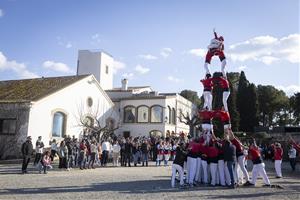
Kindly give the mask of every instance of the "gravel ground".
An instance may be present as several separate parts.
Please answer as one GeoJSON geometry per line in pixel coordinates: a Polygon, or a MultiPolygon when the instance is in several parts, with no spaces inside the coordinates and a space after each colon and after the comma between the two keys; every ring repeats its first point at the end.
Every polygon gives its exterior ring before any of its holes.
{"type": "MultiPolygon", "coordinates": [[[[65,199],[107,199],[140,199],[161,199],[159,200],[170,199],[249,199],[253,198],[258,199],[278,199],[282,200],[287,199],[300,199],[300,175],[299,168],[296,172],[291,173],[287,162],[283,164],[283,179],[274,179],[273,163],[267,163],[267,172],[272,184],[282,185],[283,189],[275,188],[267,188],[259,186],[255,187],[240,187],[236,189],[230,189],[219,187],[205,187],[203,186],[186,189],[170,188],[170,181],[171,167],[155,167],[152,162],[150,167],[133,167],[129,168],[121,167],[116,168],[111,167],[83,170],[74,169],[70,171],[63,171],[55,170],[51,171],[47,174],[39,174],[30,166],[30,173],[25,175],[20,175],[20,165],[10,164],[0,165],[0,199],[65,199]]],[[[259,180],[259,185],[262,185],[262,180],[259,180]]]]}

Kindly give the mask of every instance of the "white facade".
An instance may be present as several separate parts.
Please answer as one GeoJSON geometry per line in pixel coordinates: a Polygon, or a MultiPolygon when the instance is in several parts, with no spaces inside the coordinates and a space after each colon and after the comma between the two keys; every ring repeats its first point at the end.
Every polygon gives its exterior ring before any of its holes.
{"type": "Polygon", "coordinates": [[[49,142],[49,141],[53,139],[52,133],[53,129],[53,120],[55,112],[60,112],[65,114],[66,118],[65,134],[70,136],[74,135],[77,139],[83,128],[80,124],[80,117],[85,117],[91,115],[101,116],[100,120],[103,126],[105,124],[105,120],[110,117],[114,117],[113,103],[112,102],[107,95],[101,88],[99,84],[94,77],[91,75],[76,82],[57,92],[53,93],[46,97],[36,102],[32,102],[29,116],[28,135],[32,137],[34,143],[37,140],[38,136],[42,136],[42,139],[46,146],[49,142]],[[88,98],[92,99],[92,105],[90,108],[87,102],[88,98]]]}
{"type": "Polygon", "coordinates": [[[78,54],[77,75],[80,75],[93,74],[97,80],[100,84],[100,85],[104,90],[108,90],[113,88],[113,68],[114,62],[113,58],[109,55],[103,52],[95,52],[88,50],[79,50],[78,54]]]}
{"type": "MultiPolygon", "coordinates": [[[[189,131],[189,126],[179,121],[180,113],[181,112],[186,115],[187,113],[191,116],[195,113],[196,107],[189,101],[177,94],[170,95],[150,95],[145,97],[144,95],[121,98],[117,101],[114,102],[116,111],[119,112],[119,118],[115,119],[120,123],[119,129],[117,129],[115,133],[122,136],[128,134],[133,137],[140,136],[149,136],[153,132],[158,132],[165,137],[169,135],[167,133],[173,133],[177,135],[182,132],[188,135],[189,131]],[[154,106],[158,106],[162,107],[162,122],[151,122],[151,108],[154,106]],[[133,106],[135,109],[135,121],[129,123],[125,122],[124,109],[129,106],[129,107],[133,106]],[[138,122],[139,115],[138,110],[141,106],[149,109],[149,119],[145,122],[138,122]],[[169,115],[169,109],[172,112],[169,115]]],[[[109,96],[115,92],[108,92],[109,96]]]]}

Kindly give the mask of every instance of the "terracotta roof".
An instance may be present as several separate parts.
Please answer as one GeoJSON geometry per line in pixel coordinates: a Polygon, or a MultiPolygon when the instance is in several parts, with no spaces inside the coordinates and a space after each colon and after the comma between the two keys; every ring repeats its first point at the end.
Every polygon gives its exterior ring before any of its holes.
{"type": "Polygon", "coordinates": [[[27,102],[36,101],[45,97],[66,87],[90,75],[81,75],[79,76],[73,76],[53,77],[29,79],[16,80],[0,81],[0,102],[27,102]]]}

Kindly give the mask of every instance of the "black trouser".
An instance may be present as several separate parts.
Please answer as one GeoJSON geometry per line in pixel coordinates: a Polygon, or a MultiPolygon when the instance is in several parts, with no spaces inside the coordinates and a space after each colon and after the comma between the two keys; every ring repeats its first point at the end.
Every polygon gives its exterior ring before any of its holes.
{"type": "Polygon", "coordinates": [[[50,154],[51,161],[53,161],[56,154],[56,150],[51,150],[51,156],[50,154]]]}
{"type": "Polygon", "coordinates": [[[101,164],[103,166],[107,164],[108,155],[108,151],[104,150],[102,153],[102,157],[101,164]]]}
{"type": "Polygon", "coordinates": [[[131,154],[129,153],[125,153],[125,165],[123,166],[126,166],[128,162],[128,166],[131,166],[130,162],[131,160],[131,154]]]}
{"type": "Polygon", "coordinates": [[[67,158],[65,157],[60,157],[59,160],[59,168],[67,168],[67,158]]]}
{"type": "Polygon", "coordinates": [[[40,153],[36,153],[34,163],[34,165],[38,164],[41,160],[42,154],[40,153]]]}
{"type": "Polygon", "coordinates": [[[296,158],[290,158],[290,164],[293,171],[295,171],[296,162],[296,158]]]}
{"type": "Polygon", "coordinates": [[[22,171],[22,172],[26,172],[27,171],[27,167],[30,161],[30,156],[23,156],[22,171]]]}

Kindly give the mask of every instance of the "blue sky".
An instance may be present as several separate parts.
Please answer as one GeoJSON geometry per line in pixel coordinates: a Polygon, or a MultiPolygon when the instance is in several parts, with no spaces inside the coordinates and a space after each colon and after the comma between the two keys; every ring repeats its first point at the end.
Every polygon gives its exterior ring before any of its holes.
{"type": "MultiPolygon", "coordinates": [[[[189,89],[197,91],[201,94],[202,87],[199,82],[205,72],[203,67],[206,48],[213,36],[212,31],[214,27],[225,39],[225,53],[228,59],[227,64],[227,71],[237,71],[244,70],[248,79],[256,84],[269,84],[285,90],[289,94],[300,90],[300,54],[299,13],[300,9],[298,0],[283,1],[279,0],[256,0],[248,1],[230,0],[226,1],[174,0],[122,0],[90,0],[86,1],[80,0],[0,0],[0,80],[17,79],[41,76],[59,76],[75,74],[78,49],[101,49],[112,55],[116,61],[116,73],[114,77],[114,87],[120,86],[120,80],[124,77],[128,77],[130,86],[149,85],[161,92],[179,92],[184,89],[189,89]]],[[[220,61],[214,57],[211,67],[211,71],[220,71],[220,61]]]]}

